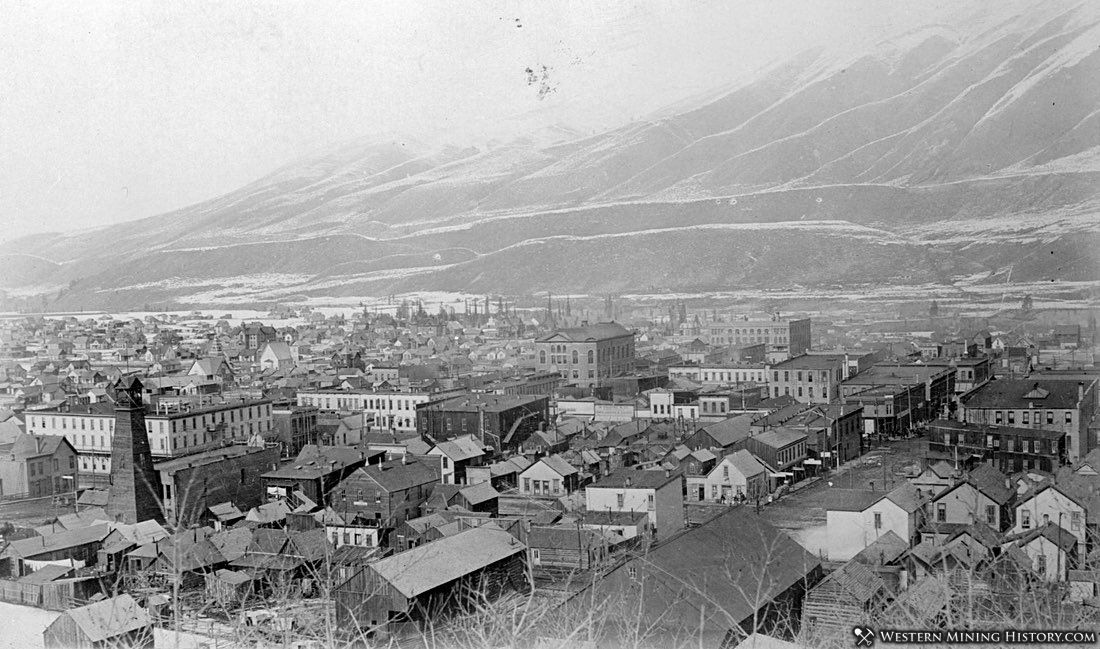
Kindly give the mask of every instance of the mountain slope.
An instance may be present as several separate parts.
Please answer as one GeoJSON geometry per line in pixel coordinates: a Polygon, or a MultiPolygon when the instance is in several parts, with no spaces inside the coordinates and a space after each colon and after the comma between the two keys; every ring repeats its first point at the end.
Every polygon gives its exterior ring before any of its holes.
{"type": "Polygon", "coordinates": [[[400,290],[623,291],[633,288],[712,290],[791,285],[950,284],[959,278],[990,277],[1013,266],[1012,280],[1100,280],[1096,257],[1087,251],[1100,240],[1100,83],[1100,20],[1096,8],[1042,3],[1023,15],[975,21],[971,30],[939,25],[920,28],[857,56],[811,50],[716,98],[592,137],[566,136],[547,146],[525,139],[486,147],[429,148],[410,140],[357,143],[296,163],[223,197],[155,217],[83,233],[29,237],[0,246],[5,289],[57,291],[56,304],[128,306],[150,301],[267,300],[298,296],[363,295],[400,290]]]}

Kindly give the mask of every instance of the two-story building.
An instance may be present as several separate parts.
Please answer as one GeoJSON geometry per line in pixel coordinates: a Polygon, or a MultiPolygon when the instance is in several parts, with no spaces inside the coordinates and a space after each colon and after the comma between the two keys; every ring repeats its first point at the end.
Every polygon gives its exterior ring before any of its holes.
{"type": "Polygon", "coordinates": [[[634,371],[635,351],[634,333],[614,321],[572,328],[559,329],[535,341],[536,366],[539,371],[560,373],[566,383],[585,388],[603,385],[612,377],[634,371]]]}
{"type": "Polygon", "coordinates": [[[302,390],[297,393],[297,405],[302,406],[313,406],[324,412],[362,412],[371,420],[375,429],[403,432],[417,431],[417,407],[441,395],[411,389],[405,390],[392,389],[384,390],[362,389],[340,390],[327,389],[325,390],[302,390]]]}
{"type": "Polygon", "coordinates": [[[645,471],[623,468],[614,471],[585,488],[586,510],[590,512],[646,512],[656,541],[666,539],[685,527],[685,521],[682,476],[668,471],[645,471]]]}
{"type": "Polygon", "coordinates": [[[752,501],[764,496],[768,493],[769,482],[767,469],[747,450],[741,449],[725,455],[703,476],[686,475],[688,500],[730,503],[740,502],[744,500],[752,501]]]}
{"type": "Polygon", "coordinates": [[[559,455],[553,455],[538,459],[519,474],[518,479],[519,493],[531,496],[539,496],[560,497],[575,492],[579,485],[580,471],[559,455]]]}
{"type": "Polygon", "coordinates": [[[0,445],[0,497],[39,497],[67,493],[75,495],[77,484],[77,454],[66,438],[58,435],[34,435],[21,433],[11,442],[0,445]]]}
{"type": "Polygon", "coordinates": [[[331,492],[331,506],[347,523],[364,525],[385,530],[392,529],[409,519],[423,515],[422,506],[431,495],[433,485],[438,482],[439,476],[428,464],[404,458],[376,465],[364,466],[353,472],[331,492]]]}
{"type": "Polygon", "coordinates": [[[442,470],[441,483],[446,484],[467,484],[466,471],[468,467],[481,465],[487,455],[485,450],[473,435],[462,435],[449,440],[440,442],[428,451],[428,455],[440,457],[442,470]]]}

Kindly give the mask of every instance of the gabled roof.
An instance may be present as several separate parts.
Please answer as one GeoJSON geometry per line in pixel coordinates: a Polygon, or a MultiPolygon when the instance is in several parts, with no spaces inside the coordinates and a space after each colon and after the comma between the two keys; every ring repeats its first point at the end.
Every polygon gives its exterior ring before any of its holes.
{"type": "MultiPolygon", "coordinates": [[[[628,580],[626,567],[634,567],[648,592],[664,592],[668,597],[643,597],[644,613],[654,620],[661,619],[671,606],[697,607],[717,616],[713,623],[723,633],[731,626],[749,618],[760,608],[803,580],[820,566],[820,560],[804,549],[785,533],[751,512],[751,508],[731,508],[703,524],[652,548],[643,556],[633,559],[613,571],[608,577],[619,575],[628,580]],[[712,608],[715,602],[721,603],[719,612],[712,608]]],[[[623,587],[620,579],[606,578],[596,584],[598,594],[623,587]]]]}
{"type": "Polygon", "coordinates": [[[1014,492],[1006,483],[1007,477],[990,463],[985,463],[970,471],[965,479],[998,504],[1004,505],[1012,499],[1014,492]]]}
{"type": "Polygon", "coordinates": [[[110,532],[110,525],[102,524],[78,528],[44,536],[38,536],[11,541],[0,557],[32,558],[39,555],[77,547],[102,541],[110,532]]]}
{"type": "Polygon", "coordinates": [[[578,470],[559,455],[552,455],[540,459],[524,470],[524,472],[531,470],[536,465],[541,464],[546,466],[564,478],[578,473],[578,470]]]}
{"type": "Polygon", "coordinates": [[[852,489],[832,488],[827,492],[825,510],[832,511],[863,512],[884,497],[884,493],[860,489],[852,489]]]}
{"type": "Polygon", "coordinates": [[[718,471],[720,466],[727,461],[743,475],[747,478],[766,472],[766,467],[749,452],[743,449],[740,449],[723,457],[713,471],[718,471]]]}
{"type": "Polygon", "coordinates": [[[418,485],[430,484],[437,481],[437,475],[428,464],[418,461],[406,461],[402,459],[396,459],[381,464],[362,467],[353,472],[342,484],[358,479],[366,478],[377,484],[384,490],[391,493],[406,490],[418,485]]]}
{"type": "Polygon", "coordinates": [[[483,456],[485,452],[478,441],[471,435],[466,435],[437,443],[434,449],[437,449],[453,461],[457,462],[471,459],[483,456]]]}
{"type": "Polygon", "coordinates": [[[906,512],[911,513],[915,512],[928,502],[929,498],[928,495],[919,493],[919,488],[906,481],[886,494],[883,498],[892,502],[906,512]]]}
{"type": "Polygon", "coordinates": [[[1067,552],[1073,550],[1077,543],[1077,537],[1070,531],[1060,527],[1055,523],[1049,523],[1049,524],[1030,531],[1018,537],[1013,538],[1017,545],[1021,547],[1028,545],[1041,537],[1049,541],[1063,550],[1067,552]]]}
{"type": "Polygon", "coordinates": [[[476,484],[462,487],[459,492],[471,505],[476,505],[499,498],[500,494],[492,486],[488,481],[476,484]]]}
{"type": "Polygon", "coordinates": [[[887,590],[885,584],[879,576],[872,571],[862,562],[849,561],[835,571],[829,574],[821,583],[834,582],[861,604],[865,604],[869,602],[877,595],[887,590]]]}
{"type": "Polygon", "coordinates": [[[446,585],[505,559],[525,552],[527,548],[507,532],[487,527],[477,527],[379,560],[367,568],[375,572],[406,598],[411,599],[438,587],[446,585]]]}
{"type": "Polygon", "coordinates": [[[703,426],[700,430],[714,440],[719,447],[726,448],[731,446],[750,436],[753,419],[753,415],[741,415],[703,426]]]}
{"type": "Polygon", "coordinates": [[[102,642],[146,627],[152,635],[152,621],[147,611],[143,608],[127,593],[67,611],[61,614],[70,618],[90,642],[102,642]]]}
{"type": "Polygon", "coordinates": [[[663,471],[638,470],[630,468],[620,468],[610,473],[587,488],[640,489],[659,489],[671,482],[683,480],[679,474],[667,474],[663,471]]]}
{"type": "Polygon", "coordinates": [[[857,561],[869,565],[889,565],[901,556],[910,546],[893,531],[888,531],[854,556],[851,561],[857,561]]]}

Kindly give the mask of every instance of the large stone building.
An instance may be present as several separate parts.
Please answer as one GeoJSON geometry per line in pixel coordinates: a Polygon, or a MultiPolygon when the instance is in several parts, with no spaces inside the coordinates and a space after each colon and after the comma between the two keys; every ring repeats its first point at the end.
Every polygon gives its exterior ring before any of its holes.
{"type": "Polygon", "coordinates": [[[811,348],[811,322],[809,318],[799,319],[747,319],[727,322],[710,322],[706,328],[708,343],[714,346],[732,346],[736,347],[764,343],[769,349],[787,352],[791,357],[803,354],[811,348]]]}
{"type": "Polygon", "coordinates": [[[635,360],[635,342],[633,332],[614,322],[572,328],[560,329],[538,339],[535,344],[537,368],[541,371],[555,371],[561,374],[565,382],[585,388],[596,387],[606,384],[611,377],[633,372],[635,360]]]}
{"type": "Polygon", "coordinates": [[[264,497],[261,475],[279,465],[279,449],[236,444],[160,462],[155,465],[161,485],[161,496],[166,515],[178,521],[181,526],[207,522],[213,518],[208,508],[229,501],[244,512],[263,503],[264,497]]]}
{"type": "MultiPolygon", "coordinates": [[[[267,436],[272,433],[272,406],[269,400],[227,401],[190,406],[185,402],[155,411],[143,405],[143,423],[153,458],[168,458],[200,452],[222,446],[227,441],[245,442],[256,434],[267,436]]],[[[57,409],[28,412],[26,423],[27,432],[36,435],[60,435],[65,437],[77,452],[81,487],[105,487],[111,470],[112,439],[115,433],[115,409],[109,401],[84,405],[64,405],[57,409]]]]}

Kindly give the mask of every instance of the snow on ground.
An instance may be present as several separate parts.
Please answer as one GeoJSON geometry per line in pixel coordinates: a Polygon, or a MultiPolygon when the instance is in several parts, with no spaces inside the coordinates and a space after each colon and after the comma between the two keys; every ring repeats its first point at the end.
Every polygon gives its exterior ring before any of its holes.
{"type": "MultiPolygon", "coordinates": [[[[13,604],[0,601],[0,618],[4,623],[4,629],[0,636],[0,649],[42,649],[44,645],[42,633],[58,616],[58,612],[13,604]]],[[[158,628],[154,632],[155,646],[174,649],[213,649],[217,647],[229,648],[231,645],[226,638],[219,639],[183,632],[179,634],[178,641],[175,633],[158,628]]]]}

